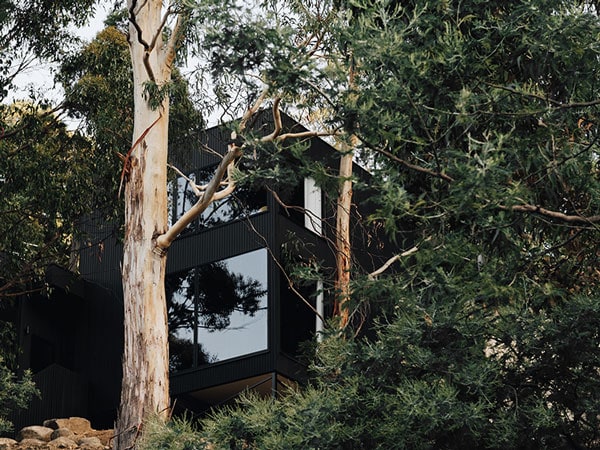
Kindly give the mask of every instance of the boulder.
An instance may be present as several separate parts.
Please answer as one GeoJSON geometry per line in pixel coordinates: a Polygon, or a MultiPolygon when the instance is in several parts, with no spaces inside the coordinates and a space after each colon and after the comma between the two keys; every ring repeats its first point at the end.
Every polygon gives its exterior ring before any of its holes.
{"type": "Polygon", "coordinates": [[[110,429],[111,430],[93,430],[87,433],[86,432],[86,437],[97,437],[104,446],[108,446],[112,445],[114,436],[114,430],[110,429]]]}
{"type": "Polygon", "coordinates": [[[35,439],[46,442],[50,441],[53,429],[45,426],[32,425],[34,426],[30,426],[22,428],[19,433],[19,441],[27,439],[35,439]]]}
{"type": "Polygon", "coordinates": [[[100,440],[96,437],[85,437],[78,440],[79,449],[84,450],[104,450],[104,446],[100,440]]]}
{"type": "Polygon", "coordinates": [[[70,429],[73,433],[78,434],[84,434],[89,431],[92,430],[90,421],[87,419],[79,417],[72,417],[68,418],[64,418],[52,419],[44,421],[44,426],[51,428],[54,430],[61,428],[65,428],[70,429]]]}
{"type": "Polygon", "coordinates": [[[55,430],[54,430],[51,435],[51,440],[58,439],[56,438],[62,437],[71,438],[76,435],[75,434],[74,432],[67,428],[59,428],[55,430]]]}
{"type": "Polygon", "coordinates": [[[6,438],[0,438],[0,450],[109,450],[114,436],[114,430],[96,430],[92,428],[89,420],[77,417],[71,417],[67,419],[52,419],[44,421],[44,426],[30,426],[24,428],[19,432],[18,441],[6,438]]]}
{"type": "Polygon", "coordinates": [[[43,441],[38,439],[30,438],[24,438],[18,443],[16,448],[20,450],[49,450],[50,448],[47,441],[43,441]]]}
{"type": "Polygon", "coordinates": [[[68,449],[72,450],[77,448],[77,443],[71,439],[67,437],[57,437],[49,442],[48,445],[52,450],[57,449],[68,449]]]}
{"type": "Polygon", "coordinates": [[[18,442],[13,439],[8,438],[0,437],[0,450],[8,450],[12,448],[18,442]]]}

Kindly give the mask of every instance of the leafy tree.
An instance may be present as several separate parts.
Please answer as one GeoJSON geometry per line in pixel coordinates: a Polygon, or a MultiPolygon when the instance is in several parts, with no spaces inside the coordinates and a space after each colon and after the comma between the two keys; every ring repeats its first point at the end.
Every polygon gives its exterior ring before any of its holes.
{"type": "Polygon", "coordinates": [[[69,25],[80,26],[86,23],[97,0],[75,1],[71,0],[59,1],[38,0],[25,2],[9,0],[1,0],[0,5],[0,60],[0,101],[4,100],[11,89],[15,87],[13,83],[16,76],[23,73],[35,63],[37,58],[43,61],[58,62],[66,54],[71,46],[76,43],[77,39],[69,29],[69,25]]]}
{"type": "Polygon", "coordinates": [[[6,432],[11,426],[6,417],[10,409],[24,408],[35,389],[28,374],[19,380],[15,378],[14,337],[10,322],[10,313],[15,296],[43,288],[43,272],[50,261],[68,266],[73,252],[74,234],[79,217],[91,204],[93,163],[88,142],[78,134],[68,132],[60,117],[60,108],[53,108],[40,92],[31,91],[29,100],[8,105],[6,101],[15,87],[15,79],[40,62],[51,63],[61,60],[76,41],[69,29],[69,25],[82,25],[92,10],[95,1],[22,1],[2,0],[0,4],[0,115],[0,232],[0,311],[5,321],[0,322],[0,340],[4,354],[0,361],[0,432],[6,432]]]}
{"type": "Polygon", "coordinates": [[[47,264],[54,263],[68,265],[74,250],[75,238],[80,218],[94,205],[94,153],[86,139],[80,135],[71,133],[52,110],[45,110],[31,103],[0,106],[4,134],[0,140],[0,193],[2,197],[0,229],[0,298],[10,298],[27,292],[38,291],[44,287],[43,278],[47,264]]]}
{"type": "Polygon", "coordinates": [[[215,70],[240,74],[240,85],[252,87],[258,73],[281,98],[308,113],[318,110],[325,118],[321,126],[341,130],[349,145],[370,165],[378,210],[369,220],[381,220],[399,249],[417,249],[400,253],[386,270],[363,273],[354,265],[349,312],[365,308],[371,313],[370,329],[358,335],[333,333],[318,346],[311,385],[270,402],[247,396],[238,407],[221,410],[201,423],[200,441],[217,448],[397,448],[424,449],[505,448],[536,449],[598,448],[600,341],[598,299],[599,190],[597,108],[597,36],[600,26],[595,3],[567,2],[395,1],[292,4],[272,22],[261,18],[244,22],[238,10],[231,11],[234,33],[209,35],[215,70]],[[300,48],[291,44],[307,40],[288,38],[300,28],[309,31],[311,45],[300,48]],[[247,35],[262,43],[255,52],[244,52],[247,35]]]}
{"type": "MultiPolygon", "coordinates": [[[[50,261],[64,263],[70,252],[63,251],[84,205],[89,202],[91,184],[86,182],[90,175],[87,171],[94,163],[81,157],[90,145],[79,134],[67,132],[60,118],[61,108],[51,106],[42,93],[31,91],[29,99],[12,105],[4,104],[0,105],[0,190],[5,201],[2,206],[2,227],[3,237],[0,260],[0,297],[12,296],[17,292],[36,288],[43,267],[50,261]]],[[[57,62],[66,56],[77,40],[68,27],[82,25],[89,16],[95,2],[90,1],[32,2],[16,2],[8,0],[3,2],[0,14],[0,101],[4,100],[14,87],[14,80],[34,64],[57,62]]]]}

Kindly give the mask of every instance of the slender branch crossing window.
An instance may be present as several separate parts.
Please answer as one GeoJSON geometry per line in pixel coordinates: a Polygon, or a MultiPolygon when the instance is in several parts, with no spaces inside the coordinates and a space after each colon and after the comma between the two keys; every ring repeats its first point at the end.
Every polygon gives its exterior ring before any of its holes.
{"type": "MultiPolygon", "coordinates": [[[[188,226],[188,231],[198,231],[216,226],[236,220],[246,218],[267,210],[265,191],[253,189],[249,186],[239,185],[233,194],[210,204],[208,208],[202,213],[198,219],[188,226]]],[[[203,169],[199,169],[189,174],[187,180],[183,177],[178,177],[170,182],[170,193],[169,198],[170,220],[171,224],[181,217],[198,199],[190,185],[190,180],[198,185],[206,184],[212,176],[216,166],[203,169]]]]}

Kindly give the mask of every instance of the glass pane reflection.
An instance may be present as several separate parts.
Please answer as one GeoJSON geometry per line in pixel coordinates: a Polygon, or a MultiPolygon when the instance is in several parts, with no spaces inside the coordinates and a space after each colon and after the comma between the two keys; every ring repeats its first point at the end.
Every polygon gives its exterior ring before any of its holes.
{"type": "MultiPolygon", "coordinates": [[[[240,183],[233,194],[211,203],[205,211],[192,223],[187,228],[187,232],[198,231],[236,220],[246,218],[266,210],[266,195],[264,190],[257,189],[245,184],[240,183]]],[[[178,178],[170,182],[169,207],[171,224],[181,217],[198,199],[191,187],[189,181],[182,177],[178,178]]],[[[194,173],[189,174],[189,179],[201,186],[209,182],[217,166],[207,168],[198,170],[194,173]]]]}
{"type": "Polygon", "coordinates": [[[224,260],[200,266],[190,270],[171,275],[167,279],[166,288],[169,313],[170,347],[170,370],[175,371],[224,360],[267,349],[267,257],[266,248],[224,260]]]}

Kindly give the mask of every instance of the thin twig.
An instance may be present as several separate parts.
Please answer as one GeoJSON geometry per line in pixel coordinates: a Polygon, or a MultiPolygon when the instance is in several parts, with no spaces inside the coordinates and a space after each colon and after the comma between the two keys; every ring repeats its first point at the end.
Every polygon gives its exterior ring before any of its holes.
{"type": "Polygon", "coordinates": [[[326,323],[325,319],[313,305],[295,288],[293,280],[289,276],[281,263],[275,255],[269,245],[267,240],[254,226],[250,218],[245,222],[247,222],[249,226],[256,235],[265,243],[265,247],[272,259],[280,270],[284,276],[288,284],[288,287],[297,295],[322,322],[324,324],[326,323]]]}

